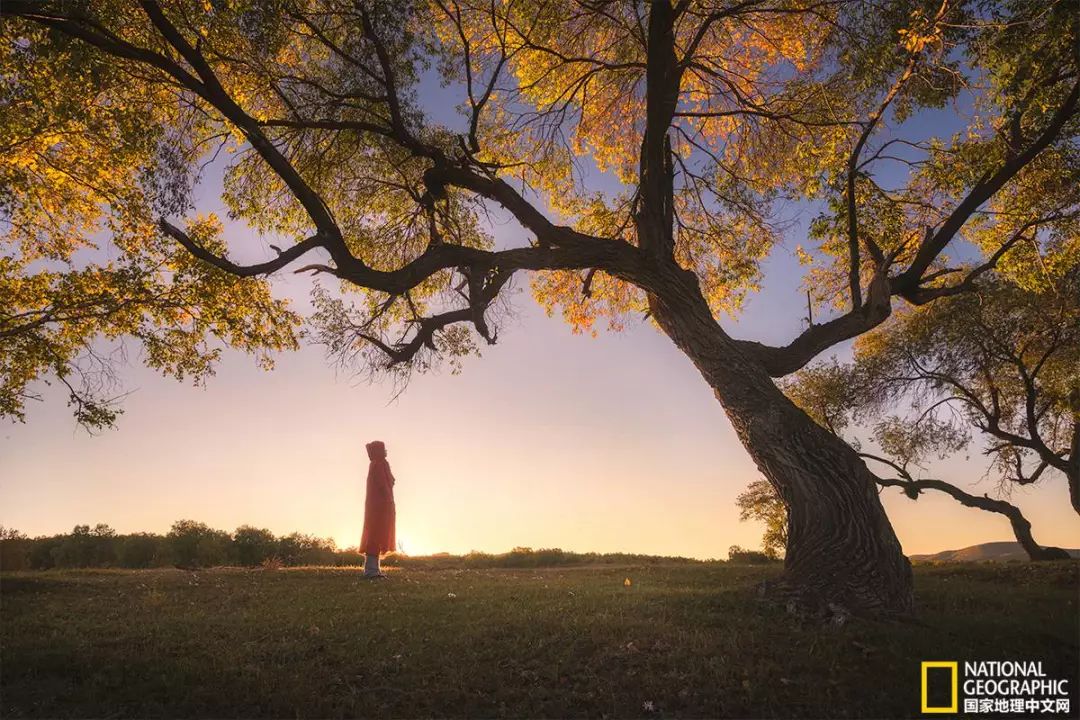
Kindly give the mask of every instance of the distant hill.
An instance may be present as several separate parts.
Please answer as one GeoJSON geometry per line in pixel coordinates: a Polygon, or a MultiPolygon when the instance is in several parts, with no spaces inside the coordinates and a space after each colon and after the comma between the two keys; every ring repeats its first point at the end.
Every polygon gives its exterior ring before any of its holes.
{"type": "MultiPolygon", "coordinates": [[[[939,562],[999,562],[1017,560],[1028,560],[1027,555],[1018,542],[990,542],[955,550],[947,550],[932,554],[914,555],[909,556],[912,563],[939,562]]],[[[1072,556],[1080,558],[1080,549],[1066,549],[1072,556]]]]}

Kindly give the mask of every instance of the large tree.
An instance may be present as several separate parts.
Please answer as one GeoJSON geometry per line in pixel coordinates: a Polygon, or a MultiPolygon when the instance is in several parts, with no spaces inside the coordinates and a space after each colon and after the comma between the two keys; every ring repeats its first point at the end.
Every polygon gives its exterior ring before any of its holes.
{"type": "Polygon", "coordinates": [[[15,338],[9,394],[17,408],[28,377],[65,372],[94,330],[143,338],[152,362],[168,371],[201,375],[213,359],[209,335],[253,351],[292,345],[295,319],[269,296],[264,278],[291,265],[342,282],[317,297],[316,334],[338,352],[403,372],[472,351],[474,338],[494,343],[500,294],[518,273],[532,272],[535,295],[581,327],[604,315],[617,324],[644,313],[688,356],[721,401],[740,439],[790,510],[784,578],[769,590],[819,609],[839,605],[856,612],[907,612],[913,607],[910,567],[878,500],[874,476],[854,451],[792,404],[774,384],[824,350],[886,322],[895,301],[923,304],[972,289],[988,268],[1021,252],[1046,258],[1075,250],[1075,188],[1062,179],[1077,174],[1078,35],[1072,3],[797,0],[602,2],[567,0],[384,2],[358,0],[3,2],[3,183],[11,249],[2,273],[18,290],[3,310],[5,337],[15,338]],[[718,320],[757,285],[761,261],[784,229],[775,202],[806,199],[825,208],[806,256],[821,316],[782,347],[733,338],[718,320]],[[262,262],[237,263],[215,217],[190,217],[190,188],[203,163],[221,147],[233,153],[222,198],[231,215],[256,229],[296,239],[262,262]],[[495,248],[482,217],[497,205],[530,236],[526,245],[495,248]],[[99,312],[75,313],[80,299],[53,290],[88,273],[110,303],[99,312]],[[77,265],[77,249],[96,239],[113,247],[112,265],[77,265]],[[948,261],[944,252],[963,238],[979,248],[966,262],[948,261]],[[461,115],[452,123],[439,106],[452,93],[461,115]],[[926,107],[946,119],[932,128],[921,113],[926,107]]]}

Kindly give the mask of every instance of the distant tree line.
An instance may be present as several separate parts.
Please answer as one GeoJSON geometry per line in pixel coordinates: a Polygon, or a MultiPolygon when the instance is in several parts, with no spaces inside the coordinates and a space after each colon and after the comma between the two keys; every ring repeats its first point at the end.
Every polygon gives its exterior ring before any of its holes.
{"type": "Polygon", "coordinates": [[[432,569],[458,567],[479,569],[484,568],[531,568],[570,565],[620,565],[662,562],[667,563],[690,564],[706,562],[701,560],[675,556],[657,556],[619,552],[613,553],[577,552],[554,548],[515,547],[511,551],[503,553],[491,553],[475,551],[460,555],[443,552],[424,556],[410,556],[400,553],[392,553],[383,560],[384,565],[421,569],[432,569]]]}
{"type": "Polygon", "coordinates": [[[0,528],[0,568],[8,570],[67,568],[141,568],[164,567],[197,568],[225,565],[254,567],[268,564],[287,566],[312,565],[362,565],[362,555],[354,549],[338,550],[334,541],[296,532],[280,537],[265,529],[244,525],[232,533],[211,528],[204,523],[191,520],[178,520],[167,534],[145,533],[119,534],[107,524],[76,525],[70,533],[30,538],[14,529],[0,528]]]}
{"type": "MultiPolygon", "coordinates": [[[[174,523],[168,534],[143,533],[119,534],[107,524],[76,525],[71,533],[31,538],[16,530],[0,526],[0,570],[87,568],[127,568],[131,569],[173,567],[189,569],[223,566],[266,567],[319,565],[324,566],[361,566],[364,558],[355,548],[338,549],[333,540],[297,533],[278,537],[268,530],[244,525],[231,534],[192,520],[181,520],[174,523]]],[[[422,556],[410,556],[400,552],[388,554],[383,561],[385,565],[418,569],[461,568],[530,568],[566,565],[621,565],[660,562],[686,564],[709,562],[685,557],[667,557],[630,553],[573,552],[557,548],[516,547],[505,553],[470,552],[461,556],[443,552],[422,556]]],[[[769,562],[763,553],[732,546],[728,562],[745,563],[769,562]]]]}

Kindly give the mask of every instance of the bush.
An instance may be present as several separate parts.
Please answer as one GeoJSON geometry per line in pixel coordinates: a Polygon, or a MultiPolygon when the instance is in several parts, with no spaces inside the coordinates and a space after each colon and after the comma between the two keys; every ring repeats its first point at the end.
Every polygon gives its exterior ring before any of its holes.
{"type": "Polygon", "coordinates": [[[229,560],[232,543],[231,537],[223,531],[211,529],[204,523],[188,520],[179,520],[173,524],[172,528],[166,537],[170,558],[173,564],[182,568],[207,567],[224,564],[229,560]]]}
{"type": "Polygon", "coordinates": [[[163,538],[158,535],[147,533],[138,533],[119,537],[119,544],[118,559],[120,566],[127,568],[146,568],[158,566],[164,564],[166,552],[163,538]]]}
{"type": "Polygon", "coordinates": [[[354,547],[336,551],[334,564],[338,566],[362,566],[364,561],[364,556],[354,547]]]}
{"type": "MultiPolygon", "coordinates": [[[[383,556],[380,561],[381,565],[392,567],[396,567],[401,565],[403,561],[408,563],[407,556],[402,553],[396,551],[392,551],[383,556]]],[[[359,564],[363,564],[364,558],[363,554],[357,553],[360,560],[359,564]]]]}
{"type": "Polygon", "coordinates": [[[54,565],[60,567],[109,567],[116,564],[116,533],[109,525],[99,523],[92,528],[88,525],[77,525],[69,535],[59,537],[59,541],[51,550],[54,565]]]}
{"type": "Polygon", "coordinates": [[[289,535],[278,539],[277,546],[277,552],[283,563],[288,566],[311,565],[337,565],[337,551],[335,543],[331,540],[295,532],[289,535]]]}
{"type": "Polygon", "coordinates": [[[236,559],[240,565],[251,567],[262,565],[266,560],[276,556],[278,550],[276,538],[271,531],[246,525],[238,528],[233,536],[233,548],[236,559]]]}
{"type": "Polygon", "coordinates": [[[774,562],[775,558],[770,558],[766,553],[759,551],[747,550],[735,545],[730,547],[729,552],[728,561],[733,563],[742,564],[764,564],[774,562]]]}
{"type": "Polygon", "coordinates": [[[30,567],[30,557],[31,541],[23,534],[17,530],[0,526],[0,570],[23,570],[30,567]]]}

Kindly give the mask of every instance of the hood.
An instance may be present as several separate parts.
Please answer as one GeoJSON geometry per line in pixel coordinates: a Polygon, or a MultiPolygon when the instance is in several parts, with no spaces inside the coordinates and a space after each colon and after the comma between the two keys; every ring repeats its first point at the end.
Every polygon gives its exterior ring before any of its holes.
{"type": "Polygon", "coordinates": [[[387,453],[385,445],[382,441],[374,441],[366,444],[366,448],[369,459],[373,461],[387,458],[387,453]]]}

